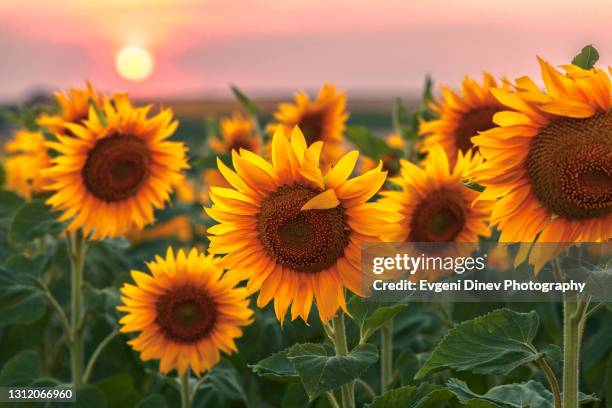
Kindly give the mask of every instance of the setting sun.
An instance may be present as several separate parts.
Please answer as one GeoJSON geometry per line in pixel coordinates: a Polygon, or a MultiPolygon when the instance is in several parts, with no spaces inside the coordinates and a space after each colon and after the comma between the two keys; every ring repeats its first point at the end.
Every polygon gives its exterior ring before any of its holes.
{"type": "Polygon", "coordinates": [[[126,46],[120,50],[116,57],[115,64],[118,74],[125,79],[133,81],[141,81],[147,79],[152,74],[154,66],[154,62],[152,54],[147,49],[136,46],[126,46]]]}

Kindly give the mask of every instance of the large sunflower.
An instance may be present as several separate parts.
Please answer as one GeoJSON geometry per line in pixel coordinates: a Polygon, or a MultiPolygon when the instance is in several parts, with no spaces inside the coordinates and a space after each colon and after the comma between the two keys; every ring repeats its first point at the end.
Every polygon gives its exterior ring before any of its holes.
{"type": "Polygon", "coordinates": [[[41,132],[21,131],[17,131],[12,139],[7,142],[5,146],[5,151],[9,155],[5,163],[5,169],[7,174],[6,181],[6,187],[29,199],[33,194],[37,194],[43,192],[45,187],[49,184],[49,180],[43,176],[43,170],[50,167],[51,162],[45,142],[45,138],[41,132]]]}
{"type": "Polygon", "coordinates": [[[154,220],[153,208],[162,208],[172,189],[183,177],[181,171],[187,168],[186,149],[182,143],[167,141],[178,125],[168,108],[153,117],[146,117],[151,107],[135,108],[125,95],[117,95],[112,100],[105,100],[102,109],[106,124],[91,107],[87,120],[81,125],[70,123],[65,126],[74,136],[57,135],[58,142],[47,142],[48,146],[58,152],[58,156],[52,159],[53,166],[43,173],[52,181],[49,187],[54,193],[46,202],[56,209],[64,211],[61,220],[71,220],[68,230],[82,229],[94,239],[121,235],[134,227],[141,228],[154,220]]]}
{"type": "MultiPolygon", "coordinates": [[[[495,205],[491,220],[501,231],[500,242],[597,242],[612,238],[612,134],[611,89],[609,76],[601,69],[585,70],[573,65],[564,66],[566,73],[561,73],[540,58],[541,69],[546,90],[542,90],[529,78],[523,77],[516,80],[516,91],[494,90],[493,94],[506,107],[506,111],[497,114],[494,119],[498,126],[472,139],[486,160],[485,164],[473,173],[476,181],[487,188],[481,198],[500,198],[495,205]]],[[[565,246],[557,245],[530,252],[530,261],[539,269],[565,246]]]]}
{"type": "Polygon", "coordinates": [[[305,92],[300,92],[295,95],[295,103],[281,103],[273,117],[279,122],[270,125],[269,130],[273,132],[280,125],[288,135],[295,126],[299,126],[305,137],[308,145],[318,141],[324,142],[323,150],[321,154],[321,162],[326,167],[336,162],[344,154],[343,141],[346,122],[349,116],[346,110],[346,95],[342,92],[337,91],[333,85],[325,84],[321,89],[316,100],[312,101],[305,92]]]}
{"type": "Polygon", "coordinates": [[[101,104],[102,98],[88,81],[85,88],[81,89],[75,88],[71,88],[68,93],[58,92],[54,94],[55,99],[60,108],[60,112],[56,114],[41,114],[37,120],[38,125],[46,128],[54,134],[73,136],[66,126],[67,123],[81,123],[88,118],[91,103],[101,104]]]}
{"type": "Polygon", "coordinates": [[[488,236],[490,231],[487,225],[492,205],[491,201],[480,201],[472,204],[479,193],[465,186],[462,182],[468,172],[482,163],[482,157],[470,151],[464,154],[460,151],[454,165],[450,166],[445,151],[439,146],[432,146],[422,168],[405,160],[401,160],[401,175],[389,180],[401,189],[382,192],[383,197],[380,201],[383,206],[401,206],[402,220],[394,226],[392,233],[387,236],[390,242],[464,242],[469,243],[478,242],[478,236],[488,236]]]}
{"type": "Polygon", "coordinates": [[[289,138],[281,127],[275,132],[272,142],[272,164],[245,149],[233,154],[234,172],[218,160],[219,169],[233,188],[211,188],[210,195],[214,205],[205,211],[220,223],[208,229],[210,242],[209,252],[216,254],[226,254],[220,265],[230,269],[227,273],[240,279],[247,279],[249,292],[260,290],[257,305],[261,308],[273,300],[276,315],[281,322],[290,306],[292,319],[300,317],[306,322],[314,298],[317,303],[321,320],[325,322],[334,317],[339,306],[346,309],[344,287],[358,294],[362,293],[360,270],[360,244],[367,241],[376,242],[397,218],[388,208],[367,201],[375,195],[385,181],[386,173],[381,170],[382,165],[358,177],[349,179],[358,158],[358,151],[347,153],[324,177],[319,166],[319,158],[323,143],[319,141],[308,146],[302,132],[296,127],[289,138]]]}
{"type": "Polygon", "coordinates": [[[466,153],[474,147],[470,139],[480,132],[495,127],[493,120],[494,114],[504,109],[503,105],[492,95],[491,89],[497,87],[495,79],[489,74],[485,72],[482,86],[473,79],[466,76],[462,83],[462,93],[458,94],[446,87],[441,88],[442,97],[431,104],[431,108],[439,114],[439,118],[427,122],[423,122],[420,126],[419,133],[426,136],[422,144],[421,151],[426,152],[436,145],[442,146],[451,164],[454,164],[459,152],[466,153]]]}
{"type": "Polygon", "coordinates": [[[225,275],[212,256],[205,256],[192,249],[187,256],[181,249],[176,256],[169,247],[165,259],[158,256],[155,261],[147,264],[150,274],[137,271],[130,272],[136,285],[124,284],[121,289],[123,305],[116,308],[127,314],[120,319],[121,332],[139,332],[138,336],[127,343],[140,353],[141,360],[160,359],[160,372],[165,373],[175,369],[182,375],[189,367],[197,376],[214,366],[220,359],[220,351],[229,354],[237,351],[234,340],[242,336],[241,327],[250,325],[253,312],[249,307],[247,288],[236,288],[237,282],[225,275]]]}

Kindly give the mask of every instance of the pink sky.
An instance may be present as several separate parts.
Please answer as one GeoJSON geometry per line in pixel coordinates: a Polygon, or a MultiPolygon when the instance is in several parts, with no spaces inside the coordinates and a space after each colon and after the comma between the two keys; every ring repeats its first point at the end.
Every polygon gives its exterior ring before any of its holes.
{"type": "Polygon", "coordinates": [[[544,0],[463,0],[447,1],[425,0],[324,0],[122,0],[56,1],[21,0],[17,2],[0,2],[0,100],[13,100],[36,88],[57,89],[80,84],[87,78],[104,91],[127,90],[135,96],[181,96],[210,98],[228,96],[227,83],[234,83],[253,95],[282,94],[292,90],[318,88],[322,82],[332,82],[354,94],[367,95],[405,95],[419,89],[425,73],[430,72],[438,84],[456,85],[465,74],[478,75],[485,69],[496,75],[516,76],[537,73],[536,53],[556,65],[565,63],[585,44],[592,43],[600,50],[602,66],[612,61],[612,43],[609,38],[612,4],[609,0],[584,0],[580,2],[544,0]],[[141,83],[132,83],[121,79],[115,72],[114,55],[125,45],[141,45],[154,52],[156,67],[153,76],[141,83]]]}

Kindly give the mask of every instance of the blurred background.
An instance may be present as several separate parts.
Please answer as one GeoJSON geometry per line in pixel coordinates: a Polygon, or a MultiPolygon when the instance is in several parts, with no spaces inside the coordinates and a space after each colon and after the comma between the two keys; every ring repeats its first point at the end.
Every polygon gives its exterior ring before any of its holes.
{"type": "Polygon", "coordinates": [[[431,74],[437,85],[457,86],[465,74],[477,76],[485,69],[498,76],[536,75],[538,70],[535,55],[540,55],[556,65],[568,62],[583,45],[592,43],[599,49],[604,66],[612,52],[612,44],[609,40],[609,23],[612,19],[612,4],[607,0],[586,0],[579,2],[559,0],[465,0],[461,1],[417,0],[405,1],[325,0],[257,0],[58,0],[51,2],[24,0],[17,2],[2,0],[0,4],[0,104],[7,105],[44,100],[54,90],[81,85],[87,79],[104,92],[127,90],[132,97],[172,105],[181,117],[198,117],[226,112],[236,107],[227,84],[235,84],[259,102],[264,113],[273,111],[276,101],[289,99],[294,91],[302,89],[315,92],[323,82],[330,82],[347,91],[353,121],[368,121],[371,127],[389,126],[388,116],[395,96],[401,96],[409,102],[419,97],[425,75],[431,74]]]}

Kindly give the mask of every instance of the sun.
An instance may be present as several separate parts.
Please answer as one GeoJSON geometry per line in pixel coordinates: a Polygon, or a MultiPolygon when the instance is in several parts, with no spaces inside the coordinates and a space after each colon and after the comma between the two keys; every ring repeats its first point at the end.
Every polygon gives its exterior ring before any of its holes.
{"type": "Polygon", "coordinates": [[[152,74],[154,67],[154,60],[152,54],[147,49],[137,46],[126,46],[119,51],[115,60],[115,64],[118,74],[126,80],[135,81],[142,81],[148,78],[152,74]]]}

